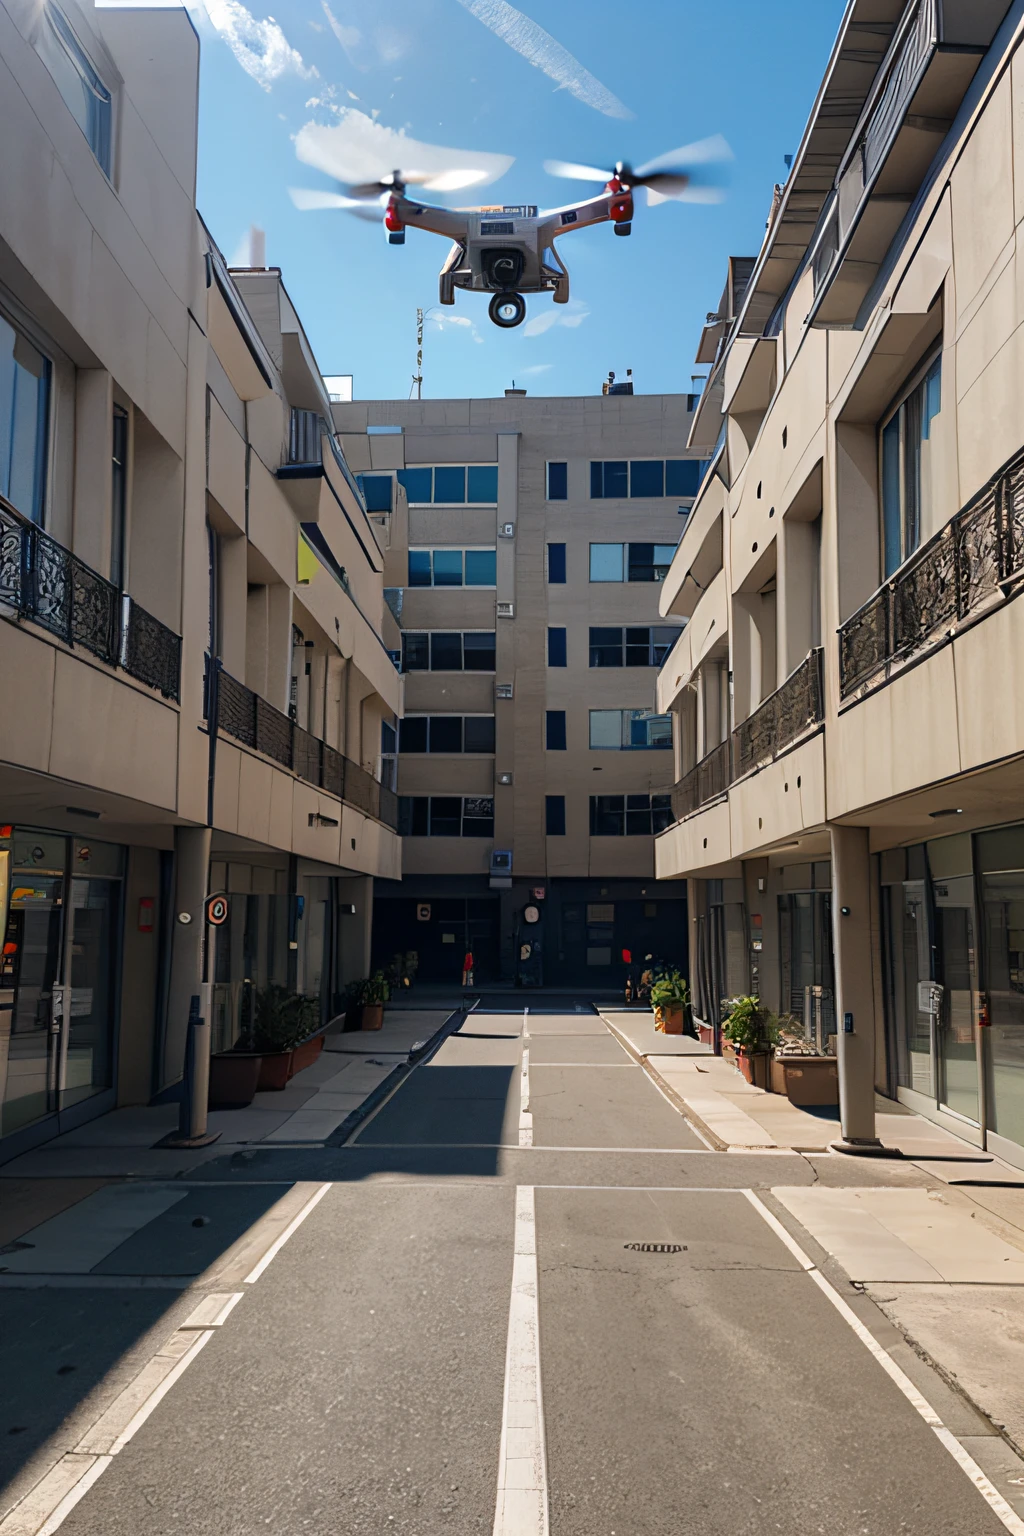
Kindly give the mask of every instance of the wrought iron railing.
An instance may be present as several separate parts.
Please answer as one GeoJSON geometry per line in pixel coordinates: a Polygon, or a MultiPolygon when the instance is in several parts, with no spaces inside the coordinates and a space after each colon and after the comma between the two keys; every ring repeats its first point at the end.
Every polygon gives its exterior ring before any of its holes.
{"type": "Polygon", "coordinates": [[[329,450],[336,464],[353,493],[359,506],[366,511],[364,494],[350,468],[334,433],[333,427],[318,411],[292,407],[289,425],[288,464],[292,466],[322,464],[321,438],[326,438],[329,450]]]}
{"type": "Polygon", "coordinates": [[[725,741],[711,751],[674,786],[672,793],[672,807],[675,820],[681,820],[709,802],[722,796],[727,792],[731,779],[730,742],[725,741]]]}
{"type": "Polygon", "coordinates": [[[734,729],[732,765],[734,782],[757,767],[770,762],[810,729],[819,726],[824,716],[823,669],[823,649],[816,647],[779,687],[758,708],[734,729]]]}
{"type": "Polygon", "coordinates": [[[181,638],[49,535],[6,504],[0,501],[0,602],[14,608],[20,617],[32,621],[72,647],[80,647],[176,702],[180,698],[181,638]]]}
{"type": "MultiPolygon", "coordinates": [[[[253,749],[262,752],[306,782],[315,785],[396,830],[398,826],[398,797],[359,765],[307,731],[225,671],[218,668],[215,682],[217,730],[253,749]]],[[[204,714],[210,719],[211,675],[208,662],[204,714]]]]}
{"type": "Polygon", "coordinates": [[[839,629],[840,694],[844,700],[870,682],[882,683],[895,669],[950,637],[966,620],[1005,599],[1024,577],[1024,452],[1009,463],[839,629]]]}

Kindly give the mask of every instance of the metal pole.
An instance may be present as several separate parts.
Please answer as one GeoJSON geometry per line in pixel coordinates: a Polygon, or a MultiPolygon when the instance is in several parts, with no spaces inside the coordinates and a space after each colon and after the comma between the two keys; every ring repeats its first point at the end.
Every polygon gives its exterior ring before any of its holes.
{"type": "Polygon", "coordinates": [[[200,995],[192,995],[186,1034],[184,1070],[177,1131],[170,1134],[157,1143],[157,1147],[166,1149],[203,1147],[211,1144],[220,1138],[220,1132],[209,1133],[207,1129],[210,1050],[210,1023],[200,1013],[200,995]]]}

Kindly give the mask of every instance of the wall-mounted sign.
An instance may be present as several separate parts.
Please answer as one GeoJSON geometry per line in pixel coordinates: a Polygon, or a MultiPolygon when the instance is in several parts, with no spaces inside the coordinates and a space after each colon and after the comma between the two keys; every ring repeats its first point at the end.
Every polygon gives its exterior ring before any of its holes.
{"type": "Polygon", "coordinates": [[[207,898],[206,905],[206,919],[209,925],[216,927],[223,925],[227,921],[229,913],[229,903],[228,896],[224,893],[217,893],[207,898]]]}
{"type": "Polygon", "coordinates": [[[416,913],[417,921],[426,922],[430,921],[431,915],[431,904],[427,903],[421,903],[417,905],[416,913]]]}
{"type": "Polygon", "coordinates": [[[523,912],[523,919],[528,924],[534,924],[538,922],[540,915],[538,907],[534,905],[528,905],[523,912]]]}

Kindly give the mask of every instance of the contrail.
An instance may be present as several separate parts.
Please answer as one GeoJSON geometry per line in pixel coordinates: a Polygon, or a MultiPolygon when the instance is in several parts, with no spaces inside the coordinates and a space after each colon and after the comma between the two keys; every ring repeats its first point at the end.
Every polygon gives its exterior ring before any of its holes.
{"type": "Polygon", "coordinates": [[[572,94],[578,100],[610,117],[628,119],[635,116],[619,99],[581,65],[578,60],[541,27],[505,0],[459,0],[460,4],[531,64],[572,94]]]}

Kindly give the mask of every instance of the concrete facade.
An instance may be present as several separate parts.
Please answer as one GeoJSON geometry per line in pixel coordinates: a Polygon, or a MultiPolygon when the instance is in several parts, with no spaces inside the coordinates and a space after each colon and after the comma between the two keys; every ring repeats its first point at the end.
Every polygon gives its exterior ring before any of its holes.
{"type": "Polygon", "coordinates": [[[1020,8],[999,4],[946,10],[895,3],[850,6],[802,143],[757,259],[734,263],[719,314],[702,337],[700,359],[712,367],[689,442],[715,457],[662,590],[662,614],[688,616],[687,638],[660,673],[658,700],[677,717],[681,752],[672,826],[657,839],[658,877],[689,880],[692,960],[704,1013],[713,1022],[723,996],[752,990],[783,1012],[820,1009],[827,1035],[837,1030],[846,1135],[871,1137],[871,1086],[1024,1162],[1024,1038],[1018,1004],[1016,847],[1024,770],[1020,676],[1014,665],[1022,557],[1017,507],[1024,425],[1019,398],[1020,129],[1024,60],[1020,8]]]}

